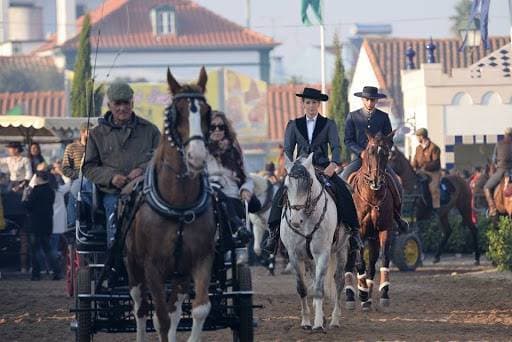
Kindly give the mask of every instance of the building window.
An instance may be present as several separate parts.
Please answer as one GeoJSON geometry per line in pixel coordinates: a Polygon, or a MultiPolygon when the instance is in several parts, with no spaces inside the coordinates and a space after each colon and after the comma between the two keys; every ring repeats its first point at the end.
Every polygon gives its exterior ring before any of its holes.
{"type": "Polygon", "coordinates": [[[162,5],[164,6],[159,6],[151,10],[151,19],[153,31],[153,34],[157,35],[176,34],[176,20],[175,11],[174,7],[167,5],[162,5]]]}

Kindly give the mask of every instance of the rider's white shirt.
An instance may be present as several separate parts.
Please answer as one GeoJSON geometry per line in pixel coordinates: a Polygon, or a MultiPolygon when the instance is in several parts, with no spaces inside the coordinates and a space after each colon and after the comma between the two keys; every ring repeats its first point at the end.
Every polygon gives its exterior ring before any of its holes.
{"type": "Polygon", "coordinates": [[[309,143],[311,144],[312,140],[317,118],[318,118],[318,113],[314,118],[310,119],[310,118],[306,116],[307,130],[309,143]]]}
{"type": "Polygon", "coordinates": [[[236,175],[233,171],[226,168],[213,156],[209,154],[207,162],[208,167],[209,181],[212,183],[216,183],[222,186],[222,191],[226,196],[234,198],[240,198],[240,192],[243,190],[247,190],[253,194],[254,188],[253,180],[249,177],[247,177],[246,181],[239,189],[238,184],[239,180],[236,175]]]}

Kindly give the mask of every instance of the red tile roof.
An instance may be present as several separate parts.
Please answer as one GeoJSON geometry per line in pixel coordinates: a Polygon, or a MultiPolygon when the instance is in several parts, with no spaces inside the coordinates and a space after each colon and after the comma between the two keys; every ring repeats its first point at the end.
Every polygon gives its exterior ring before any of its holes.
{"type": "MultiPolygon", "coordinates": [[[[103,8],[101,5],[90,13],[92,26],[91,35],[91,44],[96,45],[98,29],[101,27],[100,48],[107,49],[117,49],[121,48],[130,49],[148,48],[163,49],[226,48],[245,48],[249,47],[262,48],[271,48],[278,45],[272,38],[240,26],[188,0],[106,0],[103,8]],[[152,31],[150,12],[152,8],[163,4],[175,6],[177,34],[154,35],[152,31]]],[[[77,36],[65,42],[62,48],[67,49],[76,49],[78,42],[78,33],[77,36]]],[[[49,42],[37,50],[37,52],[48,50],[56,47],[56,38],[54,34],[49,42]]],[[[77,20],[77,32],[80,32],[83,16],[77,20]]]]}
{"type": "Polygon", "coordinates": [[[65,95],[64,91],[50,91],[46,92],[29,92],[7,93],[0,93],[0,115],[3,115],[13,108],[19,105],[23,107],[24,111],[24,115],[42,116],[49,117],[62,117],[66,116],[66,108],[65,95]]]}
{"type": "Polygon", "coordinates": [[[0,56],[0,70],[11,69],[21,70],[42,71],[50,71],[57,72],[57,68],[54,61],[53,57],[47,57],[25,56],[0,56]]]}
{"type": "MultiPolygon", "coordinates": [[[[405,50],[411,46],[416,53],[414,60],[416,68],[422,63],[426,63],[426,51],[425,47],[429,40],[425,39],[393,38],[366,38],[363,42],[363,46],[369,57],[380,86],[384,91],[392,100],[393,112],[403,117],[403,107],[401,87],[401,78],[400,71],[406,67],[405,50]]],[[[509,43],[511,37],[490,37],[489,41],[490,45],[490,49],[486,50],[482,47],[473,50],[473,56],[468,48],[466,51],[458,52],[461,42],[460,38],[446,39],[434,39],[436,63],[442,63],[444,72],[450,73],[453,68],[465,68],[482,58],[487,54],[509,43]]]]}
{"type": "MultiPolygon", "coordinates": [[[[287,84],[285,85],[269,85],[267,89],[267,113],[269,121],[268,126],[269,127],[268,138],[273,141],[283,141],[285,129],[288,121],[304,115],[301,103],[301,99],[294,94],[303,92],[304,87],[313,87],[319,89],[322,87],[318,84],[309,85],[305,84],[287,84]]],[[[327,93],[330,94],[330,85],[327,88],[327,93]]]]}

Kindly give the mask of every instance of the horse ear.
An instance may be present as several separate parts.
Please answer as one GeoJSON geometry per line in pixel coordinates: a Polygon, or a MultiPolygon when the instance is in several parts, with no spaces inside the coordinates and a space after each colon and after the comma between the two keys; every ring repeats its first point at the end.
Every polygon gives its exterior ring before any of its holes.
{"type": "Polygon", "coordinates": [[[370,140],[374,138],[374,136],[371,132],[366,129],[365,128],[365,133],[369,141],[370,140]]]}
{"type": "Polygon", "coordinates": [[[290,174],[290,171],[293,166],[293,162],[291,161],[290,160],[286,154],[284,155],[285,157],[285,168],[288,174],[289,172],[290,174]]]}
{"type": "Polygon", "coordinates": [[[167,80],[171,94],[173,94],[173,95],[177,93],[181,87],[181,86],[176,80],[172,74],[169,67],[168,66],[167,73],[167,80]]]}
{"type": "Polygon", "coordinates": [[[203,65],[200,71],[199,78],[197,84],[201,89],[203,93],[205,92],[206,88],[206,84],[208,79],[206,71],[204,66],[203,65]]]}
{"type": "Polygon", "coordinates": [[[313,165],[313,156],[314,152],[310,153],[303,163],[303,165],[307,168],[308,168],[313,165]]]}
{"type": "Polygon", "coordinates": [[[398,129],[395,129],[386,136],[386,139],[388,139],[392,141],[398,129]]]}

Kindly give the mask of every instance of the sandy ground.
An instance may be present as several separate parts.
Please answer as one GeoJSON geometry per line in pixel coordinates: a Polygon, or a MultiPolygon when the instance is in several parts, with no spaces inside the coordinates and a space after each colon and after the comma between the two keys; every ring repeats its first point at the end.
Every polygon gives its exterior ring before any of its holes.
{"type": "MultiPolygon", "coordinates": [[[[294,277],[289,275],[268,276],[263,268],[252,268],[255,293],[255,303],[263,305],[264,309],[256,309],[255,313],[258,323],[255,333],[255,341],[306,341],[401,340],[414,341],[482,340],[499,341],[512,340],[512,275],[508,273],[499,273],[486,261],[480,267],[471,266],[471,256],[445,258],[440,264],[434,266],[427,260],[424,266],[415,272],[403,273],[393,270],[391,276],[392,284],[391,291],[392,305],[384,311],[377,306],[370,313],[343,310],[342,328],[327,330],[326,334],[308,332],[300,329],[300,305],[295,290],[294,277]]],[[[49,280],[31,282],[26,275],[4,272],[0,284],[0,341],[74,341],[74,335],[68,327],[74,316],[68,312],[73,300],[65,296],[65,281],[54,282],[49,280]]],[[[135,336],[128,334],[98,334],[93,341],[134,341],[135,336]]],[[[230,330],[204,333],[203,341],[226,341],[231,339],[230,330]]],[[[326,304],[326,315],[330,316],[331,304],[326,304]]],[[[185,341],[188,334],[180,333],[180,341],[185,341]]],[[[154,334],[150,334],[150,341],[158,341],[154,334]]]]}

